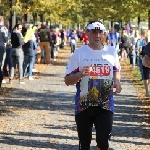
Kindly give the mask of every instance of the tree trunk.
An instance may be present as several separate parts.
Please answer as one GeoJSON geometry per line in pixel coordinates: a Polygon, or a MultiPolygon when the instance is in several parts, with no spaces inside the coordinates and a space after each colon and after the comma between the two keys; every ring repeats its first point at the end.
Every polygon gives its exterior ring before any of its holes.
{"type": "Polygon", "coordinates": [[[16,22],[16,12],[14,10],[12,18],[12,28],[15,26],[16,22]]]}
{"type": "Polygon", "coordinates": [[[148,14],[148,28],[150,31],[150,9],[149,7],[148,14]]]}
{"type": "Polygon", "coordinates": [[[10,11],[9,22],[10,26],[9,27],[10,33],[12,30],[13,26],[12,25],[12,21],[13,13],[14,12],[10,11]]]}
{"type": "Polygon", "coordinates": [[[140,20],[140,16],[138,16],[138,28],[139,30],[140,20]]]}
{"type": "Polygon", "coordinates": [[[111,27],[113,27],[113,20],[111,20],[111,27]]]}

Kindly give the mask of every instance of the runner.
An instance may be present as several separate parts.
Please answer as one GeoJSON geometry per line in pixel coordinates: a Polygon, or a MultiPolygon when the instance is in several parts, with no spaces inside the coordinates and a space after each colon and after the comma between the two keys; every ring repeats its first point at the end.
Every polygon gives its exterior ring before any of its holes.
{"type": "Polygon", "coordinates": [[[79,150],[89,150],[92,137],[92,129],[94,123],[96,132],[96,141],[97,143],[96,150],[108,150],[109,146],[108,140],[110,139],[111,132],[112,128],[114,107],[113,88],[117,88],[114,92],[115,94],[120,93],[122,89],[120,83],[120,66],[118,56],[116,51],[114,47],[109,45],[103,46],[101,41],[105,28],[103,24],[97,21],[91,21],[87,26],[87,30],[86,32],[88,36],[89,41],[88,45],[84,45],[77,49],[70,59],[67,66],[65,79],[65,83],[67,86],[76,84],[77,91],[75,98],[75,118],[77,126],[77,130],[79,138],[79,150]]]}

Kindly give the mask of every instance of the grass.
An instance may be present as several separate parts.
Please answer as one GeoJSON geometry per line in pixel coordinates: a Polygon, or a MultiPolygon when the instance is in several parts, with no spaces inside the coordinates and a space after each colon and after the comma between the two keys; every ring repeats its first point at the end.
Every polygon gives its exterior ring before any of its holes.
{"type": "Polygon", "coordinates": [[[141,74],[138,68],[136,67],[137,68],[133,68],[132,72],[134,76],[138,79],[142,78],[141,77],[141,74]]]}
{"type": "Polygon", "coordinates": [[[132,69],[132,73],[134,80],[132,81],[134,85],[138,85],[143,89],[144,88],[143,81],[141,79],[141,75],[140,71],[138,67],[132,69]]]}

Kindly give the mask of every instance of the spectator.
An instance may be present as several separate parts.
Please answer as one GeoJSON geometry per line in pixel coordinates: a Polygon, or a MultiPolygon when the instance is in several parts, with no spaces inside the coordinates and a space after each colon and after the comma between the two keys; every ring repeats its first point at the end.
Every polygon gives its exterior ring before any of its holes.
{"type": "Polygon", "coordinates": [[[6,83],[5,79],[4,81],[3,78],[3,74],[2,70],[4,65],[4,63],[6,56],[6,44],[8,41],[8,30],[4,25],[4,20],[3,16],[0,16],[0,86],[2,82],[3,83],[6,83]]]}
{"type": "Polygon", "coordinates": [[[135,47],[136,43],[135,40],[135,36],[132,29],[131,31],[130,29],[130,36],[129,37],[130,45],[129,49],[130,53],[130,64],[132,64],[133,69],[135,67],[136,59],[135,47]]]}
{"type": "Polygon", "coordinates": [[[11,65],[11,52],[12,48],[11,41],[11,32],[9,30],[9,25],[10,25],[8,20],[6,20],[4,24],[5,26],[8,30],[8,42],[6,44],[6,58],[4,63],[3,72],[4,76],[9,76],[10,75],[11,65]]]}
{"type": "Polygon", "coordinates": [[[23,40],[22,32],[21,34],[22,29],[22,25],[20,24],[16,24],[11,34],[11,42],[12,46],[11,57],[12,62],[11,71],[9,78],[9,82],[11,85],[12,81],[13,77],[14,79],[14,70],[16,66],[16,64],[18,64],[19,78],[19,82],[20,84],[24,84],[23,77],[23,69],[24,55],[22,47],[23,43],[24,45],[22,38],[23,40]]]}
{"type": "MultiPolygon", "coordinates": [[[[147,58],[147,56],[145,57],[145,52],[144,54],[145,51],[144,50],[146,47],[147,43],[146,39],[145,38],[145,32],[143,31],[141,31],[141,36],[140,40],[139,45],[140,59],[139,59],[141,67],[142,81],[143,79],[145,91],[145,96],[148,97],[150,96],[148,88],[148,81],[150,78],[149,73],[150,75],[150,68],[146,67],[146,64],[145,67],[142,63],[142,60],[143,58],[147,58]]],[[[148,46],[147,46],[148,49],[150,47],[148,46]]],[[[147,52],[147,49],[146,50],[147,52]]]]}
{"type": "Polygon", "coordinates": [[[50,33],[51,39],[50,43],[51,47],[51,58],[54,59],[54,51],[56,48],[56,42],[57,44],[56,35],[56,31],[55,30],[51,28],[50,33]]]}
{"type": "Polygon", "coordinates": [[[61,30],[60,33],[60,40],[61,38],[60,48],[62,48],[63,50],[64,46],[64,38],[65,40],[64,30],[61,30]]]}
{"type": "MultiPolygon", "coordinates": [[[[140,36],[139,43],[138,41],[139,45],[138,46],[139,50],[138,48],[139,57],[138,64],[141,74],[142,81],[144,79],[143,70],[142,63],[143,51],[144,47],[148,44],[147,43],[145,39],[145,32],[143,31],[141,31],[140,36]]],[[[145,67],[144,68],[145,70],[145,67]]]]}
{"type": "Polygon", "coordinates": [[[150,68],[150,42],[149,42],[144,49],[143,53],[145,54],[145,55],[142,60],[142,64],[146,67],[150,68]]]}
{"type": "MultiPolygon", "coordinates": [[[[29,66],[29,80],[34,80],[33,76],[32,75],[32,70],[34,65],[35,59],[35,55],[37,47],[36,40],[36,38],[34,32],[33,33],[29,39],[28,42],[24,44],[24,77],[28,76],[27,75],[27,69],[29,66]]],[[[31,28],[31,31],[33,26],[32,23],[27,31],[28,34],[28,30],[29,32],[31,28]]]]}
{"type": "Polygon", "coordinates": [[[39,31],[40,43],[39,44],[42,50],[43,48],[45,53],[44,54],[44,63],[46,60],[46,64],[50,64],[50,40],[51,42],[50,35],[50,29],[47,28],[46,23],[42,23],[41,26],[40,30],[39,31]]]}

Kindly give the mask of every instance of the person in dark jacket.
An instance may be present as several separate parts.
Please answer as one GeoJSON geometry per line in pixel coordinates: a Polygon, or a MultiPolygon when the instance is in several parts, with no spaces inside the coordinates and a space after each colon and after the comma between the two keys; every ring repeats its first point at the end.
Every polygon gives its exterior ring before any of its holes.
{"type": "Polygon", "coordinates": [[[50,53],[50,41],[51,41],[50,37],[51,39],[50,34],[50,29],[47,28],[46,23],[42,23],[41,27],[39,31],[40,42],[39,45],[41,48],[42,49],[44,49],[44,53],[45,53],[44,57],[44,61],[46,64],[50,64],[50,56],[51,58],[50,53]]]}
{"type": "Polygon", "coordinates": [[[56,49],[56,42],[57,44],[56,37],[55,32],[56,32],[53,28],[52,30],[51,28],[50,33],[51,39],[50,37],[51,41],[50,39],[51,51],[51,57],[53,60],[54,56],[54,49],[56,49]]]}
{"type": "Polygon", "coordinates": [[[10,33],[9,28],[10,24],[8,20],[6,20],[4,24],[5,26],[8,30],[8,42],[6,44],[6,57],[4,62],[3,71],[3,75],[5,76],[9,76],[10,75],[11,65],[11,52],[12,48],[11,43],[11,31],[10,33]]]}
{"type": "Polygon", "coordinates": [[[12,80],[14,76],[14,70],[16,66],[16,64],[18,64],[19,76],[19,80],[20,84],[24,84],[23,77],[23,69],[24,55],[23,51],[22,46],[24,43],[22,39],[23,38],[22,35],[21,30],[22,32],[22,25],[20,24],[16,24],[11,34],[11,45],[12,43],[11,59],[12,63],[10,76],[9,79],[9,83],[12,83],[12,80]]]}
{"type": "Polygon", "coordinates": [[[127,59],[129,53],[129,49],[128,44],[129,46],[128,42],[128,38],[126,34],[125,35],[125,30],[123,30],[121,34],[121,42],[120,46],[121,50],[121,60],[127,59]]]}
{"type": "Polygon", "coordinates": [[[144,55],[145,54],[142,60],[143,67],[144,66],[150,68],[150,41],[145,47],[143,50],[144,55]]]}
{"type": "Polygon", "coordinates": [[[6,56],[6,44],[8,41],[8,30],[4,25],[4,20],[3,16],[0,16],[0,85],[1,87],[1,83],[6,83],[6,82],[3,78],[3,69],[4,63],[6,56]]]}

